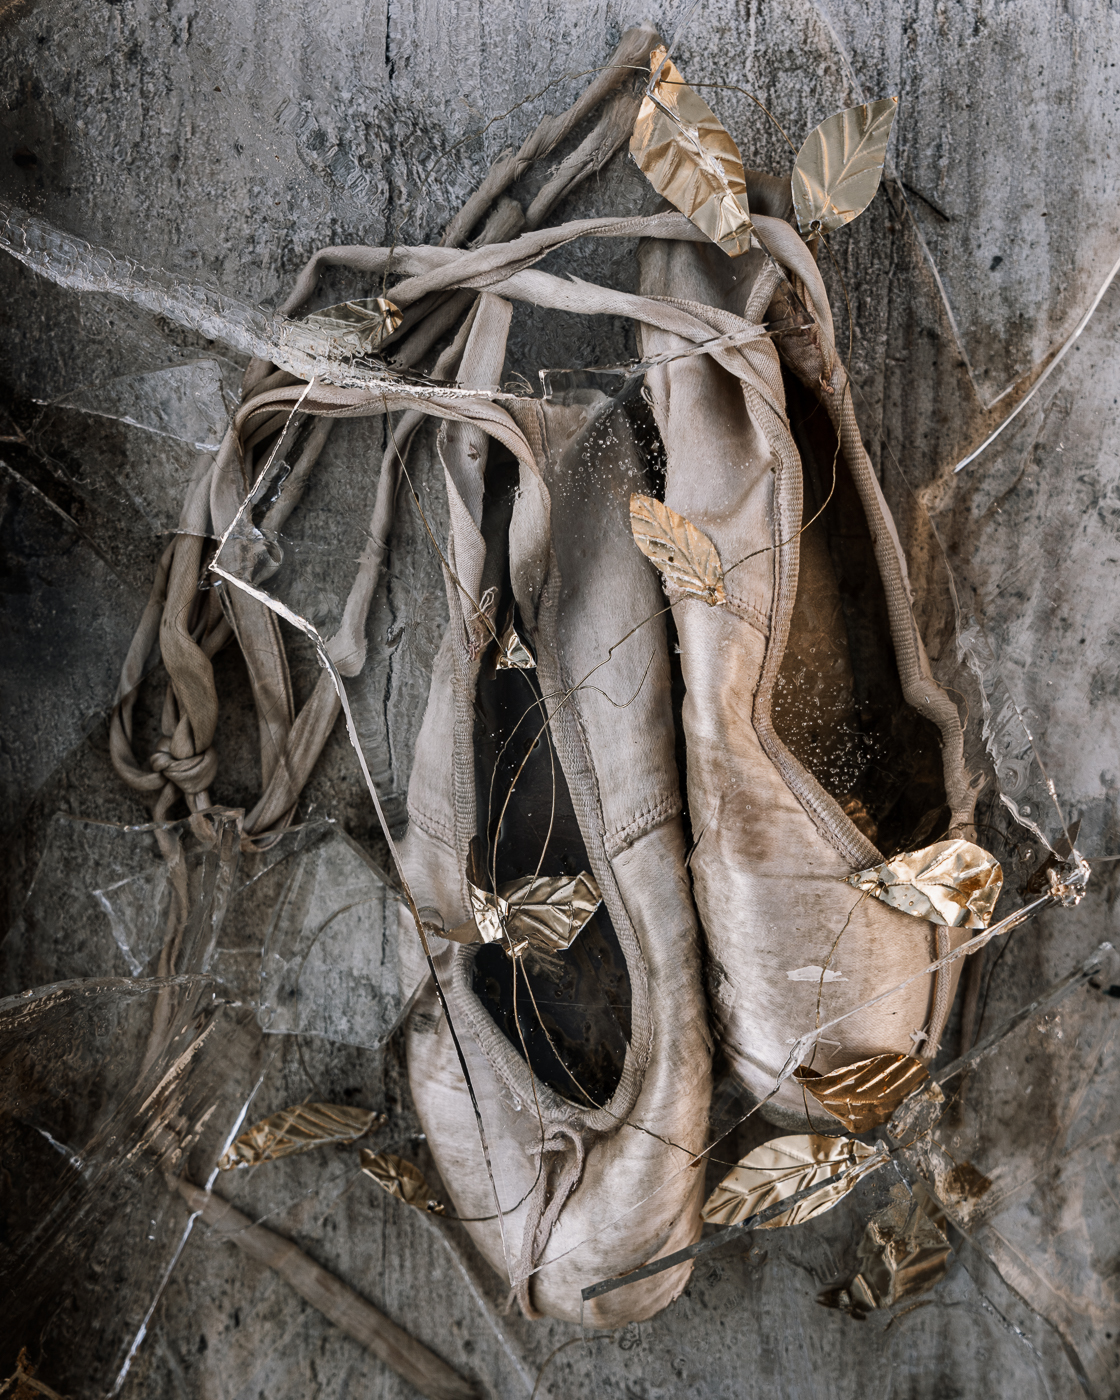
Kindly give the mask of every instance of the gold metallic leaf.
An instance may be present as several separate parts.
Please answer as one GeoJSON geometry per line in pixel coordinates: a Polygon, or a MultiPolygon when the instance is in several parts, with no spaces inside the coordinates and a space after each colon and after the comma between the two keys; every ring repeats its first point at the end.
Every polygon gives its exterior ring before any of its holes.
{"type": "Polygon", "coordinates": [[[948,1271],[951,1245],[935,1220],[945,1217],[919,1182],[912,1194],[900,1185],[892,1189],[892,1202],[872,1217],[865,1230],[858,1252],[860,1270],[848,1290],[856,1306],[885,1308],[926,1291],[942,1279],[948,1271]]]}
{"type": "Polygon", "coordinates": [[[792,177],[793,202],[799,228],[803,234],[834,231],[857,217],[870,203],[879,186],[890,133],[898,103],[897,96],[848,109],[825,120],[807,138],[797,156],[792,177]]]}
{"type": "Polygon", "coordinates": [[[663,46],[650,53],[651,72],[661,71],[641,104],[630,144],[630,154],[656,190],[732,257],[745,253],[750,247],[752,229],[742,159],[736,144],[708,106],[684,81],[672,61],[665,61],[666,50],[663,46]]]}
{"type": "Polygon", "coordinates": [[[298,1105],[269,1116],[255,1124],[235,1139],[219,1161],[219,1169],[224,1170],[254,1166],[283,1157],[302,1153],[326,1144],[352,1142],[386,1121],[384,1116],[368,1110],[337,1105],[316,1103],[298,1105]]]}
{"type": "Polygon", "coordinates": [[[479,936],[485,943],[500,942],[512,956],[529,946],[545,952],[565,951],[595,913],[602,901],[601,892],[593,876],[585,872],[575,876],[523,877],[502,886],[498,896],[467,880],[474,919],[454,930],[450,936],[461,942],[472,942],[479,936]]]}
{"type": "Polygon", "coordinates": [[[385,297],[346,302],[326,308],[305,318],[300,324],[321,332],[330,339],[332,351],[347,354],[367,354],[374,350],[401,325],[401,311],[385,297]]]}
{"type": "Polygon", "coordinates": [[[496,669],[514,669],[527,670],[536,668],[535,661],[511,622],[500,638],[496,669]]]}
{"type": "Polygon", "coordinates": [[[468,880],[468,891],[477,932],[484,943],[504,942],[509,918],[509,905],[500,895],[496,895],[468,880]]]}
{"type": "Polygon", "coordinates": [[[391,1195],[408,1205],[438,1215],[445,1215],[445,1206],[434,1197],[432,1189],[418,1168],[406,1160],[388,1153],[376,1153],[364,1148],[361,1154],[361,1170],[391,1195]]]}
{"type": "Polygon", "coordinates": [[[832,1183],[759,1228],[770,1228],[801,1223],[835,1206],[855,1185],[872,1158],[882,1161],[882,1153],[850,1138],[805,1134],[777,1138],[749,1153],[720,1181],[701,1211],[703,1221],[723,1225],[734,1225],[802,1190],[833,1179],[832,1183]]]}
{"type": "Polygon", "coordinates": [[[987,928],[1002,888],[1002,870],[995,858],[978,846],[960,839],[936,842],[917,851],[901,854],[891,860],[848,877],[847,883],[881,900],[892,907],[934,923],[950,927],[987,928]]]}
{"type": "Polygon", "coordinates": [[[634,493],[630,499],[631,528],[637,545],[662,573],[667,584],[688,596],[700,598],[710,606],[726,604],[722,567],[716,547],[708,537],[686,519],[652,497],[634,493]]]}
{"type": "Polygon", "coordinates": [[[509,909],[509,926],[515,939],[524,938],[531,946],[544,951],[556,952],[566,950],[596,912],[602,901],[602,894],[593,876],[585,872],[573,876],[526,877],[503,886],[501,894],[509,909]]]}
{"type": "Polygon", "coordinates": [[[803,1066],[794,1071],[795,1079],[831,1114],[842,1122],[851,1132],[861,1133],[888,1121],[901,1102],[923,1087],[929,1076],[927,1068],[917,1059],[901,1054],[882,1054],[823,1075],[803,1066]]]}

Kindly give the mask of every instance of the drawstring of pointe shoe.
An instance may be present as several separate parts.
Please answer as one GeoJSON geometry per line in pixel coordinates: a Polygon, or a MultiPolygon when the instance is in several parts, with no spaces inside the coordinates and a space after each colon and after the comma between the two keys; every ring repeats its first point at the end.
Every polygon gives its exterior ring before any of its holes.
{"type": "Polygon", "coordinates": [[[550,1125],[548,1136],[532,1151],[539,1161],[537,1180],[528,1199],[521,1254],[511,1280],[510,1305],[515,1299],[527,1319],[534,1320],[543,1316],[531,1302],[530,1281],[561,1211],[582,1177],[586,1154],[582,1132],[560,1125],[550,1125]],[[550,1175],[558,1168],[558,1176],[550,1196],[548,1183],[550,1175]]]}

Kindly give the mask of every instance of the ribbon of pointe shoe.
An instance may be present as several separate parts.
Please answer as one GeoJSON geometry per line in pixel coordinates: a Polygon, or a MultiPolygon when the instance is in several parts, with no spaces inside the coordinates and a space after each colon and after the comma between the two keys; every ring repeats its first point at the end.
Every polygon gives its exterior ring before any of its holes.
{"type": "Polygon", "coordinates": [[[565,951],[592,918],[602,901],[601,892],[593,876],[585,871],[573,876],[528,876],[506,883],[496,895],[467,879],[473,917],[449,932],[446,936],[459,943],[500,943],[511,957],[521,954],[528,948],[554,953],[565,951]]]}

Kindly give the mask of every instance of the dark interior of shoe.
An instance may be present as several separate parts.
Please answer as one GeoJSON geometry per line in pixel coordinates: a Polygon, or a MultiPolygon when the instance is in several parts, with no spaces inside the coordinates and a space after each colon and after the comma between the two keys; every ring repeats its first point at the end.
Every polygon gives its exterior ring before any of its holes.
{"type": "MultiPolygon", "coordinates": [[[[620,1082],[630,1030],[630,985],[625,960],[607,910],[603,904],[565,952],[543,953],[530,949],[515,961],[497,943],[481,946],[473,964],[473,988],[490,1015],[540,1079],[564,1097],[585,1107],[606,1104],[620,1082]]],[[[492,643],[483,658],[476,700],[475,744],[480,853],[489,889],[529,875],[572,875],[591,869],[566,782],[545,729],[536,670],[496,670],[496,646],[492,643]]],[[[518,478],[517,464],[510,455],[492,447],[486,478],[483,530],[488,545],[484,588],[497,588],[499,633],[511,617],[523,640],[528,640],[514,605],[508,567],[508,530],[518,478]]]]}
{"type": "Polygon", "coordinates": [[[939,729],[904,700],[889,626],[886,599],[862,503],[842,456],[836,452],[836,434],[824,409],[792,376],[785,376],[789,416],[803,464],[805,528],[800,537],[800,572],[788,642],[775,688],[772,713],[775,730],[797,760],[809,770],[885,857],[920,847],[942,837],[951,817],[946,801],[939,729]]]}

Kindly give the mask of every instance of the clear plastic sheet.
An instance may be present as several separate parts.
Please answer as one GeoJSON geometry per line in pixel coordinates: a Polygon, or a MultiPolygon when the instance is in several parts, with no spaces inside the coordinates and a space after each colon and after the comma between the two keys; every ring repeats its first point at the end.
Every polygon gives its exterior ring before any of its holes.
{"type": "Polygon", "coordinates": [[[314,1035],[342,1043],[376,1048],[385,1042],[401,1018],[416,988],[406,986],[398,964],[397,898],[358,845],[324,823],[316,840],[301,840],[301,851],[276,864],[285,881],[267,926],[261,956],[259,1023],[268,1033],[314,1035]]]}
{"type": "MultiPolygon", "coordinates": [[[[191,1228],[168,1191],[164,1176],[192,1167],[209,1177],[252,1089],[245,1010],[223,1000],[209,969],[237,862],[236,822],[218,815],[201,840],[184,825],[159,832],[170,873],[155,885],[169,897],[119,901],[103,914],[120,959],[144,960],[149,976],[77,976],[6,998],[2,1004],[6,1149],[4,1271],[8,1289],[5,1307],[9,1336],[40,1341],[98,1393],[117,1393],[145,1333],[147,1321],[191,1228]],[[123,1259],[128,1261],[128,1285],[122,1292],[110,1284],[123,1259]],[[162,935],[145,945],[154,921],[162,935]]],[[[58,876],[61,864],[77,870],[77,845],[101,845],[102,870],[122,877],[113,893],[151,875],[152,831],[138,852],[135,832],[59,824],[22,929],[46,956],[62,928],[61,909],[73,910],[70,937],[87,966],[66,968],[72,974],[111,962],[95,913],[103,912],[95,892],[88,892],[87,909],[58,876]]]]}
{"type": "Polygon", "coordinates": [[[194,362],[79,388],[71,391],[50,405],[116,418],[129,426],[141,427],[159,436],[179,440],[200,451],[217,451],[224,433],[230,407],[224,396],[220,367],[212,359],[194,362]]]}
{"type": "MultiPolygon", "coordinates": [[[[481,25],[463,16],[334,17],[329,44],[294,17],[282,43],[247,9],[148,18],[115,6],[84,85],[63,81],[76,9],[56,3],[9,17],[4,73],[41,72],[1,121],[19,153],[0,195],[83,249],[112,248],[98,278],[49,246],[56,286],[6,256],[0,270],[16,311],[0,329],[5,376],[19,396],[3,446],[14,535],[28,587],[4,731],[5,794],[18,821],[15,921],[3,945],[5,1053],[21,1103],[6,1106],[17,1229],[4,1240],[5,1262],[27,1302],[12,1316],[17,1342],[41,1347],[47,1382],[76,1394],[275,1396],[404,1386],[268,1272],[198,1225],[162,1180],[169,1153],[203,1186],[238,1126],[304,1098],[389,1110],[380,1149],[413,1160],[447,1199],[416,1121],[392,1036],[417,987],[398,965],[398,878],[340,717],[289,832],[237,855],[237,825],[218,816],[216,845],[177,822],[187,905],[139,801],[117,792],[100,735],[129,638],[201,451],[218,443],[246,355],[274,344],[275,312],[308,252],[330,243],[432,243],[498,155],[579,95],[620,17],[613,8],[538,17],[533,47],[500,6],[481,25]],[[113,107],[122,88],[142,107],[137,54],[155,57],[168,90],[206,92],[182,139],[148,132],[160,169],[137,158],[113,107]],[[431,100],[434,72],[455,72],[464,100],[431,100]],[[170,969],[168,920],[183,931],[170,969]],[[175,194],[180,165],[199,197],[175,194]],[[150,1095],[173,1068],[174,1094],[150,1095]]],[[[1026,92],[1033,23],[965,16],[903,20],[824,2],[787,13],[694,6],[674,54],[755,167],[784,173],[793,156],[741,87],[750,86],[798,140],[829,112],[890,90],[903,95],[882,195],[822,260],[837,309],[852,298],[858,413],[911,557],[919,610],[939,676],[970,708],[968,741],[988,770],[978,840],[1005,865],[1004,918],[1063,835],[1091,860],[1095,881],[1078,911],[1054,909],[971,958],[945,1054],[996,1024],[1111,934],[1111,856],[1119,852],[1113,526],[1116,287],[1024,413],[954,479],[950,473],[1010,412],[1101,287],[1110,265],[1114,188],[1084,176],[1083,151],[1108,144],[1096,66],[1116,48],[1100,15],[1064,20],[1047,92],[1026,92]],[[995,108],[1018,111],[1015,137],[983,123],[995,108]]],[[[888,1167],[824,1217],[705,1255],[680,1301],[651,1322],[600,1334],[504,1314],[505,1290],[456,1225],[405,1208],[361,1178],[356,1147],[264,1165],[216,1186],[248,1215],[289,1237],[428,1346],[497,1394],[735,1395],[797,1390],[862,1395],[872,1374],[886,1395],[973,1393],[980,1375],[1011,1397],[1109,1393],[1116,1160],[1111,1029],[1116,1003],[1103,989],[1081,990],[972,1071],[935,1131],[931,1157],[898,1166],[931,1171],[957,1229],[949,1277],[914,1308],[858,1322],[815,1301],[852,1274],[862,1227],[900,1177],[888,1167]],[[950,1199],[964,1161],[993,1184],[977,1201],[950,1199]]],[[[312,693],[370,538],[387,430],[383,417],[337,423],[296,508],[277,529],[263,524],[312,427],[300,414],[229,545],[241,550],[230,569],[316,633],[283,626],[297,707],[312,693]]],[[[406,828],[405,790],[448,608],[438,553],[449,531],[434,422],[421,427],[406,460],[424,518],[404,485],[391,510],[390,547],[362,629],[364,665],[341,677],[359,749],[394,839],[406,828]]],[[[634,361],[631,326],[517,305],[504,387],[538,387],[540,371],[634,361]]],[[[248,810],[261,792],[247,679],[226,651],[217,657],[223,713],[214,801],[248,810]]],[[[772,1130],[721,1079],[713,1101],[710,1172],[716,1179],[772,1130]]],[[[549,219],[653,212],[640,175],[620,157],[549,219]]],[[[553,254],[547,268],[633,291],[633,243],[590,239],[553,254]]],[[[480,1054],[462,1037],[488,1134],[510,1121],[480,1054]]],[[[380,292],[377,279],[332,269],[313,304],[380,292]]],[[[513,189],[526,208],[549,177],[546,161],[513,189]]],[[[158,736],[158,669],[137,732],[158,736]]],[[[497,1164],[498,1197],[509,1209],[525,1190],[497,1164]]],[[[539,1133],[531,1104],[519,1105],[526,1145],[539,1133]]]]}
{"type": "Polygon", "coordinates": [[[1088,1394],[1108,1391],[1115,1358],[1109,1337],[1115,1305],[1116,1232],[1114,1228],[1118,1177],[1116,1118],[1116,1022],[1113,989],[1119,968],[1112,957],[1102,980],[1076,990],[1042,1014],[1028,1019],[980,1063],[945,1088],[948,1104],[928,1143],[918,1147],[914,1157],[967,1242],[960,1257],[968,1269],[971,1255],[982,1254],[995,1266],[1011,1288],[1058,1332],[1088,1394]],[[1048,1125],[1041,1141],[1036,1127],[1040,1121],[1048,1125]]]}

